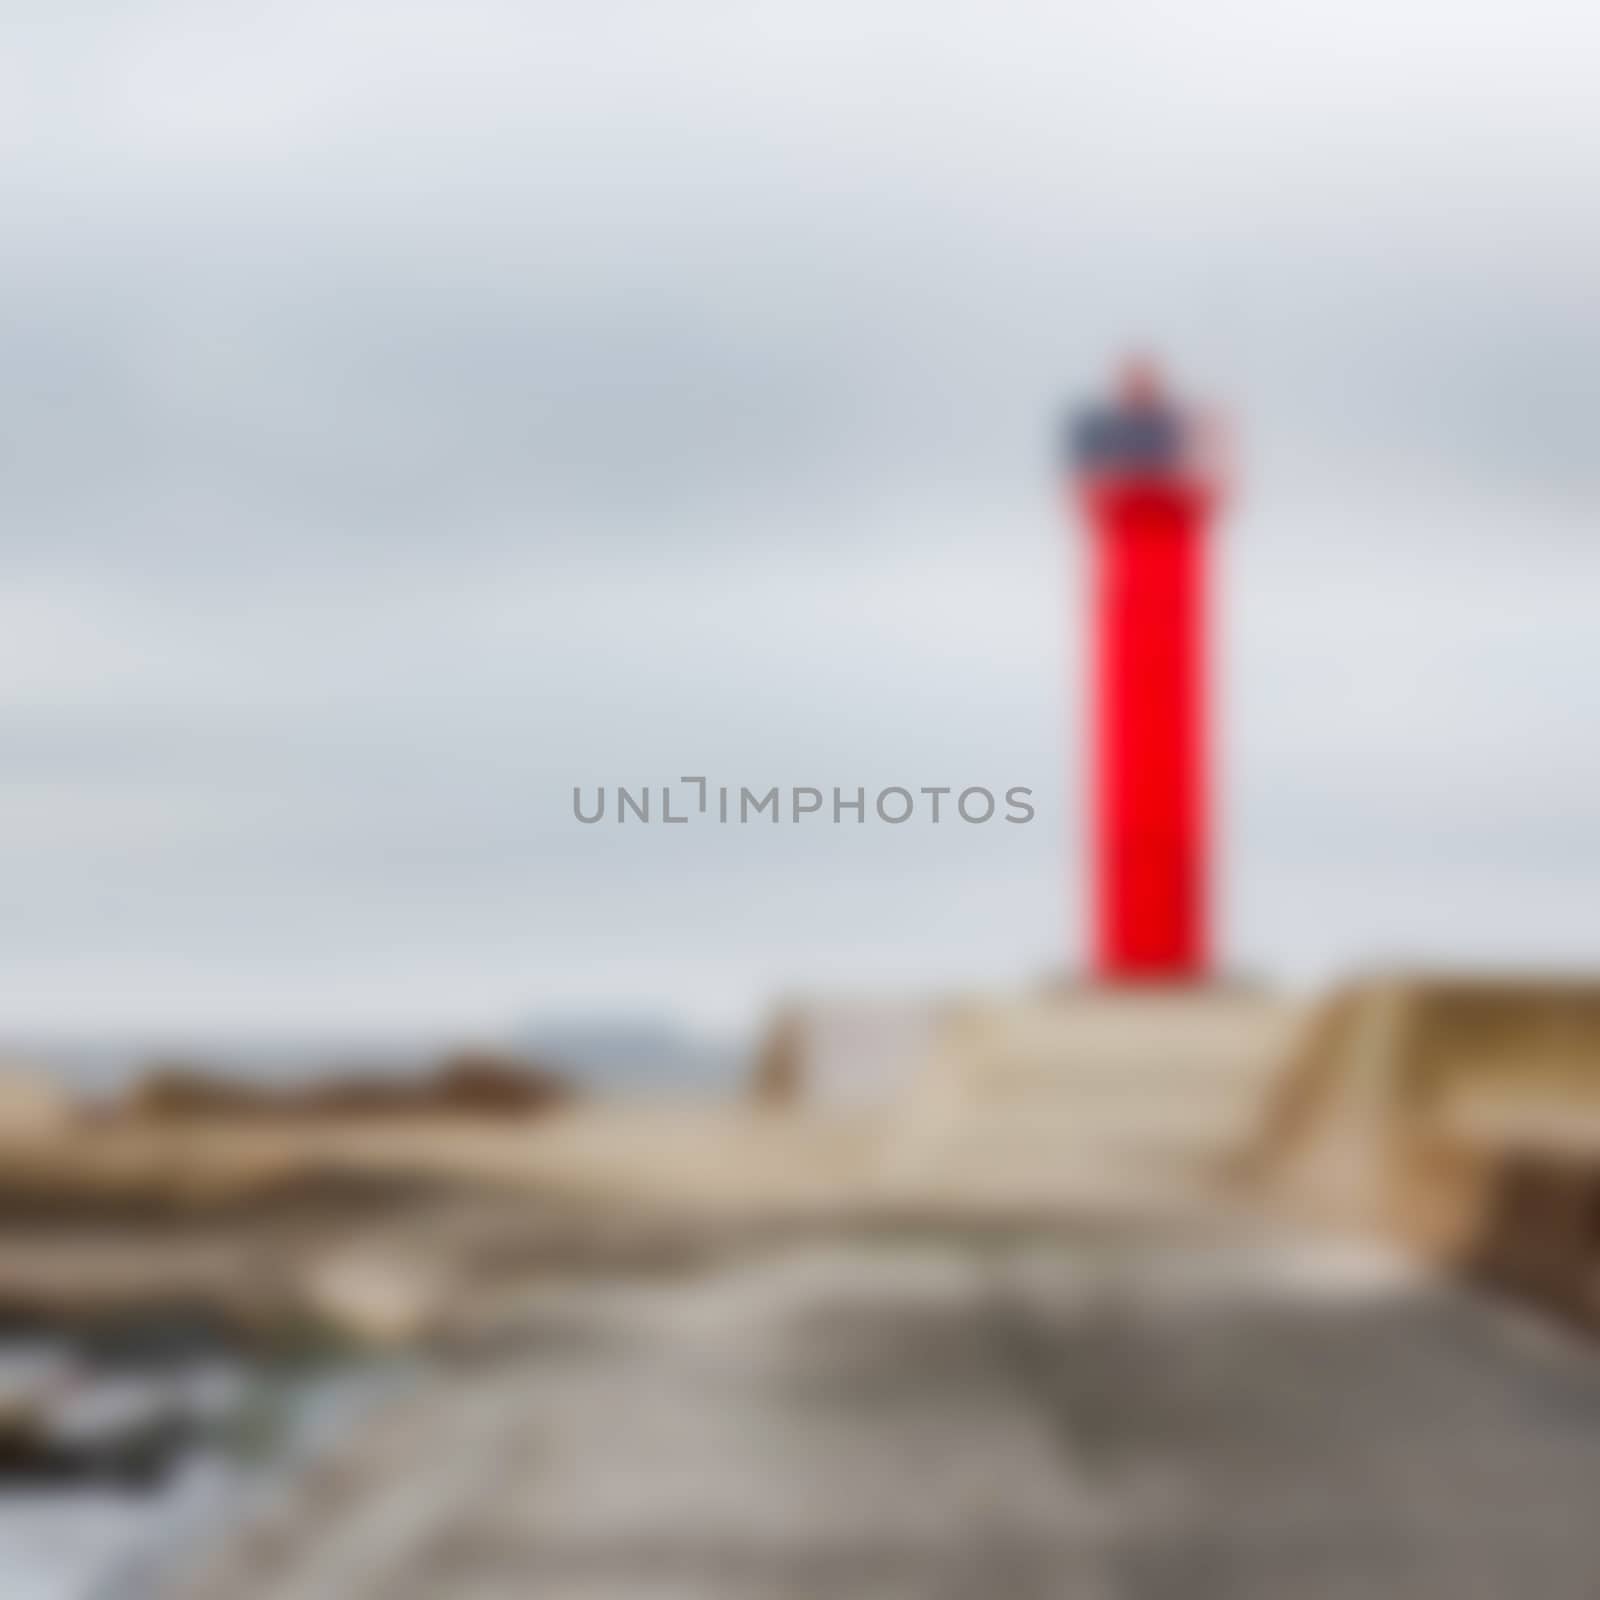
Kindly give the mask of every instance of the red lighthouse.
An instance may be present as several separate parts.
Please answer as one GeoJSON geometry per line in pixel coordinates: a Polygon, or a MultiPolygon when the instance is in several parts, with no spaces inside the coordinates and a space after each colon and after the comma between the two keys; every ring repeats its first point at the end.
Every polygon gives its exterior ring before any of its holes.
{"type": "Polygon", "coordinates": [[[1209,752],[1207,690],[1207,543],[1217,492],[1216,474],[1196,422],[1168,398],[1153,365],[1137,360],[1126,365],[1111,403],[1095,406],[1075,420],[1071,442],[1072,466],[1091,541],[1093,787],[1091,797],[1094,970],[1103,982],[1189,982],[1205,978],[1209,965],[1209,752]]]}

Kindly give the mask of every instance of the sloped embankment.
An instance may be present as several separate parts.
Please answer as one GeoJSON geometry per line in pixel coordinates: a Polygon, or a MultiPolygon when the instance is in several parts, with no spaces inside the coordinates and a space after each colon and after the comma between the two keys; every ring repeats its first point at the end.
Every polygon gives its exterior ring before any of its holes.
{"type": "Polygon", "coordinates": [[[1600,1325],[1600,980],[1423,977],[1373,979],[1349,985],[1327,999],[1310,1021],[1243,1164],[1249,1179],[1288,1207],[1326,1221],[1375,1228],[1478,1275],[1600,1325]]]}

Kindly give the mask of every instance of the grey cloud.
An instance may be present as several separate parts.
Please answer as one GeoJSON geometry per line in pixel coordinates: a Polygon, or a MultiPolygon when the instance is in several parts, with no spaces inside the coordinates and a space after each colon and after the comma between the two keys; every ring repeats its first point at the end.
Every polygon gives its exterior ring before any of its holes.
{"type": "Polygon", "coordinates": [[[685,990],[835,970],[847,921],[886,965],[1050,964],[1075,866],[1051,817],[1074,806],[1081,602],[1050,455],[1058,408],[1130,339],[1149,338],[1241,415],[1248,474],[1226,557],[1233,626],[1235,939],[1245,956],[1304,968],[1360,954],[1359,896],[1467,789],[1422,855],[1442,904],[1484,864],[1538,878],[1557,854],[1592,879],[1581,819],[1592,782],[1570,762],[1588,625],[1569,598],[1594,586],[1600,226],[1580,202],[1600,148],[1600,114],[1579,68],[1594,27],[1579,8],[1304,7],[892,8],[870,29],[853,7],[641,8],[624,26],[541,5],[289,1],[229,18],[207,7],[35,8],[19,18],[0,75],[13,245],[0,269],[0,587],[44,607],[0,683],[0,758],[13,808],[0,978],[49,945],[55,995],[71,993],[75,937],[86,982],[115,1011],[150,949],[168,961],[151,1001],[182,1007],[185,974],[260,959],[236,991],[334,1005],[346,971],[382,989],[385,927],[403,925],[409,983],[435,959],[440,1008],[519,1003],[517,983],[638,982],[666,943],[698,952],[685,990]],[[829,836],[762,847],[574,840],[551,821],[570,785],[704,766],[740,783],[1028,781],[1041,791],[1041,820],[1002,862],[829,836]],[[731,879],[796,903],[788,933],[758,960],[731,879]],[[1282,895],[1337,857],[1348,878],[1337,915],[1282,895]],[[1486,646],[1481,616],[1499,602],[1528,615],[1486,646]],[[669,909],[704,879],[716,885],[687,931],[669,909]],[[1512,769],[1572,800],[1531,810],[1512,769]]]}

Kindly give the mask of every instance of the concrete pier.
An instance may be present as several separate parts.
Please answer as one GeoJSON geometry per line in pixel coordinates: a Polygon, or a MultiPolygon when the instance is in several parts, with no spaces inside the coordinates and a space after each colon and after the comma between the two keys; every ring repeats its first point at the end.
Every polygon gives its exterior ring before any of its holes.
{"type": "Polygon", "coordinates": [[[1341,1600],[1372,1597],[1590,1600],[1600,1549],[1592,1486],[1600,1477],[1600,1366],[1587,1351],[1366,1249],[1242,1238],[1228,1245],[1015,1235],[977,1241],[814,1239],[661,1278],[612,1278],[531,1288],[484,1343],[308,1473],[257,1525],[230,1539],[172,1593],[172,1600],[844,1600],[1341,1600]]]}

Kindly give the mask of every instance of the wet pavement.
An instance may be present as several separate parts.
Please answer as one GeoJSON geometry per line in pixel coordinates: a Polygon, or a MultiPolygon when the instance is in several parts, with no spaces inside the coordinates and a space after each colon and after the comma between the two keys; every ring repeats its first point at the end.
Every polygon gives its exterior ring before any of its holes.
{"type": "Polygon", "coordinates": [[[667,1277],[555,1282],[524,1294],[491,1334],[306,1470],[170,1592],[183,1600],[874,1600],[1365,1600],[1389,1595],[1444,1600],[1593,1600],[1600,1566],[1600,1361],[1563,1334],[1357,1249],[1272,1243],[1111,1243],[1018,1237],[985,1241],[812,1240],[667,1277]]]}

